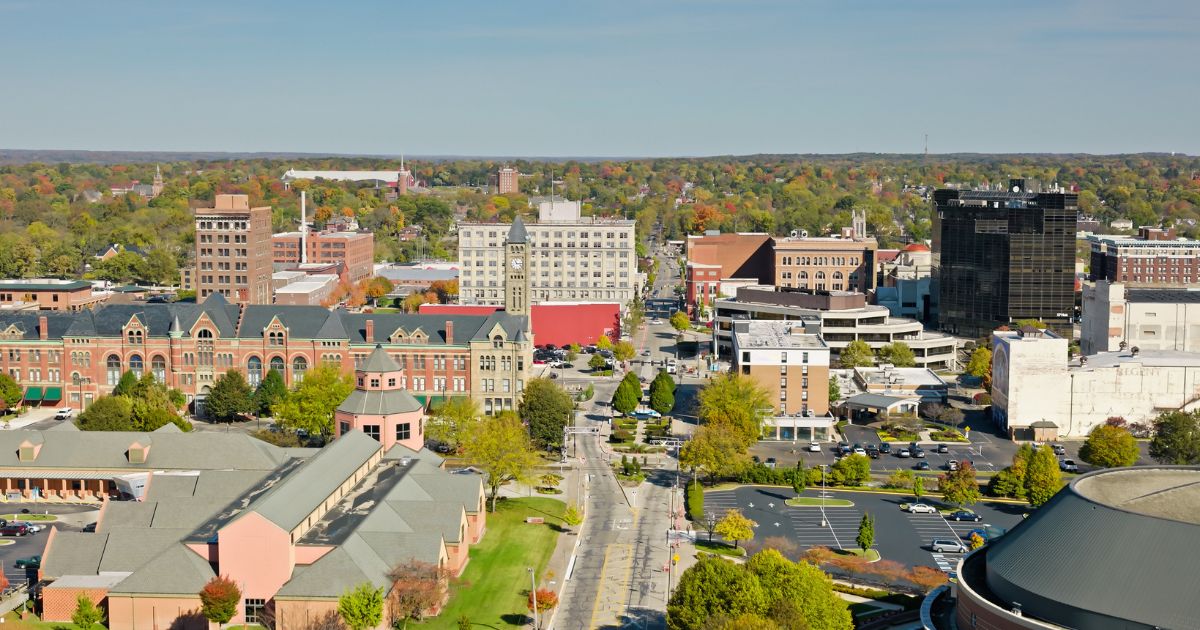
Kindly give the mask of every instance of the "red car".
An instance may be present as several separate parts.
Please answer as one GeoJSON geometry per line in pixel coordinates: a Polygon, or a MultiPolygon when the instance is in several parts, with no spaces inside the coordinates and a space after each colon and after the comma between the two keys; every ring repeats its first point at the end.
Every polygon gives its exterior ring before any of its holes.
{"type": "Polygon", "coordinates": [[[22,524],[12,524],[0,528],[0,536],[24,536],[30,533],[28,527],[22,524]]]}

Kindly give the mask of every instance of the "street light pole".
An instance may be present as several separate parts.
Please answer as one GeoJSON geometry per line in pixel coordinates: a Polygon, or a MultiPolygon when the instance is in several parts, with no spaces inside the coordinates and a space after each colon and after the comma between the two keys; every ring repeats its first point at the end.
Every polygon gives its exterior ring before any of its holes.
{"type": "Polygon", "coordinates": [[[825,473],[827,465],[821,463],[822,479],[822,486],[820,502],[821,516],[821,527],[827,527],[827,521],[825,511],[825,473]]]}
{"type": "Polygon", "coordinates": [[[533,625],[534,630],[537,630],[538,626],[537,607],[537,595],[534,571],[532,567],[528,567],[527,570],[530,576],[531,582],[532,613],[533,625]]]}

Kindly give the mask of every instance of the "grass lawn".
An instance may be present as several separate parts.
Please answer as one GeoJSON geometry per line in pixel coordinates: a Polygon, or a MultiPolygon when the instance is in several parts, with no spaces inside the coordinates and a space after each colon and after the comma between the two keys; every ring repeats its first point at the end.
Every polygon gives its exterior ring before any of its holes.
{"type": "Polygon", "coordinates": [[[879,551],[874,548],[869,549],[865,554],[860,548],[855,547],[851,548],[847,548],[840,550],[842,554],[853,555],[865,558],[869,562],[875,562],[881,559],[879,551]]]}
{"type": "Polygon", "coordinates": [[[825,498],[822,504],[822,499],[818,497],[793,497],[785,501],[786,505],[796,507],[820,507],[823,505],[826,507],[851,507],[855,504],[850,500],[833,498],[825,498]]]}
{"type": "MultiPolygon", "coordinates": [[[[3,615],[3,627],[9,630],[80,630],[78,626],[70,622],[51,622],[43,621],[35,615],[31,614],[24,620],[21,620],[19,615],[15,610],[3,615]]],[[[98,628],[104,628],[103,624],[95,627],[98,628]]]]}
{"type": "Polygon", "coordinates": [[[44,514],[8,514],[4,515],[0,515],[0,518],[9,521],[15,520],[20,521],[57,521],[58,517],[54,515],[44,514]]]}
{"type": "MultiPolygon", "coordinates": [[[[466,615],[477,628],[517,628],[523,625],[527,611],[529,577],[526,567],[534,567],[540,579],[539,587],[547,587],[545,570],[559,535],[565,504],[559,500],[533,497],[498,501],[496,512],[487,514],[487,531],[482,541],[469,550],[470,560],[463,574],[451,587],[451,595],[447,608],[436,618],[425,621],[419,626],[434,628],[456,628],[459,616],[466,615]],[[530,516],[547,518],[544,525],[525,524],[525,518],[530,516]]],[[[563,576],[554,576],[549,578],[561,582],[563,576]]]]}
{"type": "Polygon", "coordinates": [[[697,540],[694,545],[698,550],[725,556],[738,557],[744,556],[747,551],[743,548],[735,548],[723,542],[710,542],[703,540],[697,540]]]}

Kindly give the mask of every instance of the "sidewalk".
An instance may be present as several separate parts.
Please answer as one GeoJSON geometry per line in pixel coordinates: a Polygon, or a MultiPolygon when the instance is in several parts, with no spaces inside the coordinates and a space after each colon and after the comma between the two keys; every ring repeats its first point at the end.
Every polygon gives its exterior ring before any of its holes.
{"type": "MultiPolygon", "coordinates": [[[[567,530],[559,536],[545,571],[539,581],[539,588],[547,588],[555,590],[561,602],[566,584],[573,566],[575,555],[585,529],[592,525],[589,520],[591,515],[584,513],[583,523],[573,528],[566,526],[567,530]]],[[[539,495],[561,498],[567,506],[574,505],[581,511],[586,503],[584,499],[588,491],[588,482],[579,469],[575,468],[573,463],[572,468],[566,469],[563,474],[564,478],[558,487],[565,492],[561,495],[539,495]]],[[[552,628],[558,610],[557,606],[549,617],[540,621],[542,628],[552,628]]]]}

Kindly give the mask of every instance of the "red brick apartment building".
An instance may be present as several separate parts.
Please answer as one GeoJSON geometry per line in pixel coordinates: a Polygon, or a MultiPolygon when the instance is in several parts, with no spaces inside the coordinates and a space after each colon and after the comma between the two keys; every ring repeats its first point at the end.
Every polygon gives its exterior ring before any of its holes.
{"type": "Polygon", "coordinates": [[[248,195],[222,194],[216,195],[214,208],[195,208],[195,249],[196,271],[194,275],[198,301],[202,302],[214,294],[220,294],[231,302],[239,304],[269,304],[271,300],[271,275],[273,271],[271,257],[271,208],[267,206],[250,208],[248,195]]]}
{"type": "Polygon", "coordinates": [[[302,243],[306,242],[306,262],[315,264],[344,262],[349,275],[349,281],[354,282],[372,276],[374,257],[374,238],[372,233],[368,232],[328,230],[309,234],[303,238],[300,231],[274,234],[272,238],[273,262],[285,264],[297,264],[301,262],[300,250],[302,243]]]}

